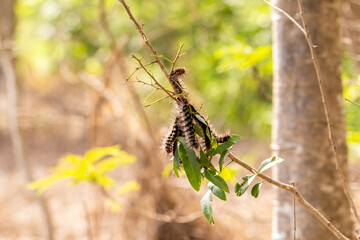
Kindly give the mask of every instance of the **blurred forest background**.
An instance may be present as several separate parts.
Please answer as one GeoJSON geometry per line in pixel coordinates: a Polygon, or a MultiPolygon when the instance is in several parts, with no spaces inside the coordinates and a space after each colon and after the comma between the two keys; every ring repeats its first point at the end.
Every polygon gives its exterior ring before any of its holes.
{"type": "MultiPolygon", "coordinates": [[[[67,153],[82,155],[91,148],[117,145],[137,158],[135,163],[117,168],[111,175],[120,185],[132,181],[133,187],[119,196],[120,205],[104,204],[109,200],[98,187],[83,183],[69,189],[67,182],[55,185],[43,194],[48,206],[52,222],[54,239],[271,239],[271,200],[274,195],[267,183],[257,200],[247,194],[241,198],[230,196],[226,203],[214,198],[215,226],[210,226],[201,212],[199,201],[206,190],[195,193],[185,177],[177,179],[169,168],[169,159],[162,148],[162,141],[173,118],[173,105],[169,99],[144,107],[166,95],[162,92],[156,92],[147,98],[153,89],[139,81],[150,82],[149,77],[140,70],[126,81],[138,65],[131,56],[143,57],[143,63],[154,61],[141,38],[118,1],[110,0],[17,0],[14,9],[15,30],[11,44],[3,44],[0,54],[10,48],[15,60],[18,96],[18,117],[25,156],[35,180],[50,175],[49,168],[54,167],[62,156],[67,153]]],[[[185,82],[194,104],[205,113],[219,132],[227,130],[242,136],[242,140],[233,151],[247,162],[254,165],[270,156],[272,60],[271,43],[270,7],[260,1],[239,0],[165,1],[160,0],[148,1],[138,0],[127,2],[138,21],[144,24],[144,30],[158,53],[172,59],[178,50],[180,43],[184,43],[184,53],[176,65],[187,69],[185,82]]],[[[9,106],[6,98],[5,83],[0,77],[0,182],[0,239],[46,239],[46,227],[36,197],[25,187],[21,173],[14,163],[7,117],[9,106]]],[[[351,13],[355,5],[344,0],[344,33],[343,84],[345,97],[359,103],[359,56],[352,44],[352,27],[356,21],[351,13]]],[[[360,146],[360,108],[346,102],[347,128],[352,189],[358,189],[360,146]]],[[[153,64],[148,67],[165,86],[170,87],[157,65],[153,64]]],[[[229,164],[229,172],[242,176],[246,172],[229,164]]]]}

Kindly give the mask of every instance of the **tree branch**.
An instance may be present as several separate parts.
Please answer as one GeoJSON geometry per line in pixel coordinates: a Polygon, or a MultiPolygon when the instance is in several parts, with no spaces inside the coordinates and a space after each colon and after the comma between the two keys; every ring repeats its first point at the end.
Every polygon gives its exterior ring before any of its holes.
{"type": "Polygon", "coordinates": [[[254,172],[262,179],[273,185],[274,185],[289,192],[293,194],[300,204],[301,204],[314,216],[326,227],[339,239],[344,240],[349,240],[349,238],[345,237],[330,221],[326,219],[324,215],[323,215],[308,202],[306,200],[300,193],[296,188],[288,184],[283,183],[273,179],[261,173],[257,173],[257,170],[252,167],[232,154],[233,153],[229,153],[228,157],[234,162],[251,172],[254,173],[254,172]]]}
{"type": "Polygon", "coordinates": [[[156,51],[151,44],[148,39],[142,28],[133,16],[132,12],[130,10],[129,6],[126,4],[125,0],[119,0],[119,1],[124,7],[131,20],[132,20],[136,27],[143,39],[145,43],[152,53],[155,58],[156,61],[160,67],[162,71],[163,71],[167,78],[169,78],[169,74],[164,65],[161,61],[156,51]]]}

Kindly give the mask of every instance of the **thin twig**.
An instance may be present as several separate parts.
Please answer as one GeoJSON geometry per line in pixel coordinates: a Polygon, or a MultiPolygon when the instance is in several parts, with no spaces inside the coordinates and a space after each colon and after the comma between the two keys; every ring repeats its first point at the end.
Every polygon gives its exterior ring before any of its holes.
{"type": "Polygon", "coordinates": [[[320,67],[315,49],[304,15],[302,1],[298,0],[298,4],[299,6],[302,23],[305,30],[305,36],[309,47],[313,62],[317,77],[319,87],[326,117],[329,137],[332,147],[333,153],[335,157],[336,161],[336,168],[339,176],[341,180],[343,186],[343,190],[350,205],[357,220],[358,225],[360,225],[360,218],[356,207],[350,192],[348,183],[346,178],[343,172],[341,164],[341,160],[338,155],[337,151],[337,147],[335,142],[335,138],[333,134],[332,127],[333,125],[330,117],[327,96],[324,88],[324,84],[322,79],[320,67]]]}
{"type": "Polygon", "coordinates": [[[129,16],[131,20],[132,20],[136,27],[143,39],[145,43],[148,47],[152,53],[152,54],[155,58],[156,61],[162,70],[168,79],[169,75],[169,74],[164,65],[161,61],[156,51],[153,47],[149,41],[142,28],[133,16],[132,12],[131,12],[129,7],[125,2],[125,0],[119,0],[119,2],[123,5],[129,16]]]}
{"type": "Polygon", "coordinates": [[[132,57],[137,60],[139,64],[143,69],[151,78],[156,84],[158,86],[170,97],[175,101],[177,101],[177,99],[171,95],[171,93],[162,86],[156,79],[147,69],[143,64],[142,65],[141,59],[137,58],[134,54],[132,57]]]}
{"type": "Polygon", "coordinates": [[[181,51],[183,47],[183,45],[185,44],[181,43],[177,53],[173,61],[172,60],[172,64],[171,68],[170,73],[174,70],[175,66],[176,63],[178,59],[182,56],[181,51]]]}
{"type": "Polygon", "coordinates": [[[344,99],[347,101],[348,101],[353,104],[359,107],[360,107],[360,104],[354,102],[346,98],[344,99]]]}
{"type": "Polygon", "coordinates": [[[306,35],[306,33],[303,27],[301,27],[301,25],[293,18],[286,12],[280,8],[269,2],[265,0],[261,0],[264,2],[269,5],[273,8],[285,15],[288,19],[292,22],[301,30],[304,35],[306,35]]]}
{"type": "Polygon", "coordinates": [[[323,215],[308,202],[307,201],[300,193],[296,188],[288,184],[283,183],[275,180],[261,173],[257,173],[256,169],[255,169],[246,163],[235,156],[231,153],[229,153],[228,157],[234,162],[238,164],[249,171],[253,173],[256,172],[259,177],[267,182],[287,191],[293,194],[299,203],[301,204],[314,216],[326,227],[339,239],[344,240],[351,240],[345,236],[323,215]]]}
{"type": "Polygon", "coordinates": [[[149,104],[145,105],[144,106],[144,107],[148,107],[160,102],[163,100],[168,98],[170,96],[165,96],[165,97],[158,99],[155,101],[149,104]]]}
{"type": "Polygon", "coordinates": [[[132,81],[132,82],[137,83],[141,83],[147,86],[150,86],[158,90],[163,90],[161,88],[156,86],[153,84],[148,83],[137,78],[137,80],[136,81],[132,81]]]}

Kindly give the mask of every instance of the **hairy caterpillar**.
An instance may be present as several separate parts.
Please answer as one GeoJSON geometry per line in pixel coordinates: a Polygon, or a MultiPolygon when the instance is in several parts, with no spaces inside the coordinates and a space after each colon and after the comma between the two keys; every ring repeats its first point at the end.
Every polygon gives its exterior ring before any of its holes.
{"type": "Polygon", "coordinates": [[[179,95],[183,93],[183,88],[179,80],[185,73],[185,69],[181,68],[180,68],[172,71],[170,75],[170,82],[172,86],[175,91],[176,94],[179,95]]]}
{"type": "Polygon", "coordinates": [[[188,143],[192,148],[197,149],[199,145],[198,144],[195,137],[195,131],[193,127],[193,121],[192,115],[190,112],[189,106],[186,104],[180,103],[179,105],[178,103],[179,111],[179,121],[180,129],[182,132],[185,138],[188,143]]]}
{"type": "Polygon", "coordinates": [[[165,144],[165,149],[167,153],[175,152],[177,145],[177,137],[181,136],[185,138],[187,142],[192,148],[197,149],[199,146],[195,136],[194,123],[200,127],[203,133],[204,137],[204,148],[206,151],[212,148],[211,141],[207,133],[210,133],[215,139],[219,143],[225,142],[230,139],[230,134],[224,134],[219,136],[216,132],[211,129],[209,124],[201,114],[197,112],[193,105],[190,104],[180,82],[180,80],[185,73],[185,69],[179,68],[172,71],[169,79],[172,86],[177,96],[178,113],[176,117],[175,121],[167,138],[165,144]]]}
{"type": "Polygon", "coordinates": [[[220,136],[213,133],[211,134],[213,134],[215,138],[218,143],[223,143],[229,140],[231,137],[229,133],[227,133],[220,135],[220,136]]]}
{"type": "Polygon", "coordinates": [[[172,152],[173,150],[173,146],[176,145],[176,138],[178,137],[179,131],[179,123],[178,125],[179,120],[177,116],[176,118],[173,125],[171,130],[165,142],[165,150],[168,154],[172,152]]]}

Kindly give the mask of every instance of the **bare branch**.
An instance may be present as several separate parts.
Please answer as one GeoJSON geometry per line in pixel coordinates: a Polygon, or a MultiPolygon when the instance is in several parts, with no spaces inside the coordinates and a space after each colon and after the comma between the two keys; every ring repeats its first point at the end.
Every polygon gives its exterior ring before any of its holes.
{"type": "Polygon", "coordinates": [[[163,87],[156,79],[146,68],[143,64],[142,65],[141,59],[138,58],[134,55],[132,55],[133,58],[137,60],[142,69],[144,69],[144,70],[151,78],[156,84],[158,86],[170,97],[175,101],[177,101],[177,99],[172,96],[170,92],[163,87]]]}
{"type": "Polygon", "coordinates": [[[360,104],[354,102],[346,98],[345,99],[345,100],[359,107],[360,107],[360,104]]]}
{"type": "Polygon", "coordinates": [[[156,51],[153,47],[149,41],[142,28],[133,16],[128,5],[126,4],[125,0],[119,0],[119,2],[123,5],[129,16],[131,20],[132,20],[136,27],[143,39],[145,43],[148,47],[154,56],[156,61],[162,70],[168,79],[169,75],[169,74],[164,65],[161,61],[156,51]]]}
{"type": "Polygon", "coordinates": [[[182,55],[183,54],[180,54],[184,44],[182,43],[181,43],[177,53],[173,61],[172,60],[172,64],[171,68],[170,73],[174,70],[175,66],[175,65],[177,61],[182,55]]]}
{"type": "Polygon", "coordinates": [[[280,8],[271,3],[266,0],[261,0],[284,15],[299,28],[304,35],[306,35],[306,33],[303,27],[292,17],[286,12],[280,8]]]}
{"type": "Polygon", "coordinates": [[[344,236],[330,221],[326,219],[324,215],[323,215],[308,202],[307,202],[296,188],[288,184],[283,183],[275,180],[261,173],[257,173],[256,169],[255,169],[246,163],[235,156],[231,153],[229,153],[228,157],[234,162],[238,164],[249,171],[253,173],[255,172],[259,177],[267,182],[287,191],[293,194],[300,204],[301,204],[314,216],[326,227],[339,239],[344,240],[350,240],[350,239],[344,236]]]}
{"type": "Polygon", "coordinates": [[[149,104],[144,106],[144,107],[148,107],[161,101],[168,98],[170,96],[166,96],[164,97],[159,99],[149,104]]]}

